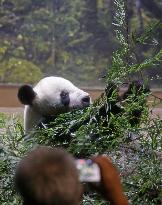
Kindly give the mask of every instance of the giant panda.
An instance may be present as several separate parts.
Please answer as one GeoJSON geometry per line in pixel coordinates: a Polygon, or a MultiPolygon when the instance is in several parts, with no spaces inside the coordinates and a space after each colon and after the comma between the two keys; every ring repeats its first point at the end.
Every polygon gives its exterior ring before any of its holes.
{"type": "Polygon", "coordinates": [[[19,88],[18,93],[18,99],[19,99],[21,103],[25,105],[24,114],[24,127],[25,133],[27,133],[32,130],[33,130],[35,126],[39,124],[44,117],[56,116],[56,115],[70,111],[75,108],[82,108],[90,105],[91,103],[91,99],[88,93],[80,89],[73,84],[68,80],[61,77],[49,76],[51,77],[46,77],[42,79],[33,87],[29,85],[23,85],[19,88]]]}

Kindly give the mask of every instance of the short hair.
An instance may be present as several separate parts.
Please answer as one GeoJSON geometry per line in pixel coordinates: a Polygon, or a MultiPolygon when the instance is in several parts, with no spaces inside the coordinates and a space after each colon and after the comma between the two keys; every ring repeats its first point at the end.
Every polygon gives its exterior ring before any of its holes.
{"type": "Polygon", "coordinates": [[[32,151],[26,156],[22,159],[18,165],[15,176],[15,184],[18,191],[22,197],[25,205],[77,205],[80,203],[82,191],[82,186],[79,181],[78,172],[75,163],[74,159],[69,153],[62,149],[54,148],[43,146],[41,146],[32,151]]]}

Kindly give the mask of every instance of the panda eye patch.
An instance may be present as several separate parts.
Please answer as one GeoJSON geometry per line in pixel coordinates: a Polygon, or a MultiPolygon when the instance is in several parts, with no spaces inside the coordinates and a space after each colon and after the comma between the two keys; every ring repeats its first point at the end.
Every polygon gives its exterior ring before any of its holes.
{"type": "Polygon", "coordinates": [[[65,91],[62,91],[60,94],[62,104],[65,106],[68,106],[70,102],[69,93],[65,91]]]}
{"type": "Polygon", "coordinates": [[[68,92],[62,91],[60,95],[62,99],[63,98],[66,98],[68,96],[68,92]]]}

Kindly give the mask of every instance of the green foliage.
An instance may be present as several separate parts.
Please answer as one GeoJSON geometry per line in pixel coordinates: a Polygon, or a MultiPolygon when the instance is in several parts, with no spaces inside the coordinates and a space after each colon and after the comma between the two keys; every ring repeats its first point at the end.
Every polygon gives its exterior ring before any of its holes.
{"type": "Polygon", "coordinates": [[[12,58],[11,57],[9,61],[5,61],[2,63],[0,63],[0,81],[4,83],[10,82],[13,83],[33,83],[41,79],[42,78],[42,74],[40,70],[37,66],[30,62],[22,59],[12,58]]]}
{"type": "MultiPolygon", "coordinates": [[[[5,35],[1,35],[0,46],[0,57],[1,63],[8,63],[13,58],[20,58],[38,66],[44,74],[64,75],[71,80],[75,82],[92,82],[94,79],[94,75],[98,76],[100,72],[106,65],[105,61],[107,61],[107,58],[100,56],[96,64],[95,60],[96,56],[92,48],[94,46],[87,46],[87,43],[93,34],[86,31],[85,27],[84,14],[85,11],[86,3],[78,0],[62,1],[30,1],[22,0],[24,1],[13,0],[15,1],[2,1],[0,12],[1,15],[0,24],[1,29],[5,35]],[[93,72],[89,75],[86,75],[90,67],[93,72]],[[65,57],[65,52],[71,58],[67,61],[65,57]],[[4,45],[4,42],[8,42],[10,45],[4,45]],[[82,62],[78,66],[78,61],[82,62]]],[[[5,74],[2,82],[15,82],[15,77],[8,78],[5,74]]],[[[36,78],[32,80],[36,83],[36,78]]]]}
{"type": "MultiPolygon", "coordinates": [[[[159,204],[160,196],[161,177],[160,172],[160,160],[159,156],[162,146],[161,136],[162,122],[159,118],[153,119],[147,106],[142,107],[143,113],[140,126],[131,127],[130,122],[131,117],[130,115],[131,111],[139,105],[146,99],[146,95],[142,94],[137,101],[133,101],[134,97],[133,95],[130,97],[124,108],[124,112],[120,115],[103,116],[99,116],[99,110],[105,106],[107,107],[116,99],[115,94],[109,98],[103,97],[96,101],[94,105],[82,111],[75,111],[68,113],[59,115],[50,125],[50,127],[45,129],[39,129],[31,135],[24,138],[21,124],[15,119],[6,118],[5,116],[1,116],[0,126],[1,126],[1,144],[0,155],[1,159],[0,164],[1,181],[2,183],[1,196],[4,196],[1,200],[2,205],[8,205],[14,203],[20,204],[21,201],[13,188],[13,178],[16,166],[17,163],[24,154],[39,144],[54,146],[60,146],[65,148],[76,156],[87,157],[93,154],[106,154],[112,158],[114,162],[121,172],[126,193],[133,205],[134,204],[147,204],[154,205],[159,204]]],[[[90,195],[84,196],[83,204],[108,204],[103,201],[94,193],[90,193],[90,195]]]]}
{"type": "MultiPolygon", "coordinates": [[[[112,61],[111,57],[113,52],[120,44],[128,44],[127,40],[120,33],[115,39],[112,22],[114,20],[114,26],[120,27],[126,35],[127,26],[125,22],[125,14],[122,9],[125,1],[120,2],[120,8],[115,8],[113,4],[117,1],[101,0],[85,1],[73,0],[65,1],[37,0],[33,1],[29,0],[1,0],[0,15],[1,16],[0,21],[0,59],[1,63],[9,61],[12,58],[20,58],[31,62],[39,67],[44,75],[64,75],[69,79],[75,82],[85,85],[102,84],[98,80],[106,70],[107,65],[110,65],[112,61]],[[63,57],[65,52],[70,58],[67,62],[63,57]],[[115,17],[115,11],[121,14],[115,17]],[[4,45],[4,42],[8,42],[8,45],[4,45]],[[78,61],[82,62],[78,66],[78,61]],[[89,74],[89,68],[92,72],[89,74]]],[[[135,1],[128,1],[128,6],[131,2],[132,7],[127,6],[128,11],[129,29],[134,31],[138,36],[140,28],[138,28],[140,23],[136,14],[136,10],[135,1]]],[[[155,39],[160,39],[158,47],[161,48],[161,43],[160,36],[158,31],[159,27],[156,19],[152,20],[152,16],[148,13],[146,9],[141,9],[142,13],[142,19],[143,25],[147,25],[147,22],[156,22],[154,43],[159,42],[155,39]]],[[[143,44],[139,49],[137,53],[140,60],[156,54],[155,46],[143,44]]],[[[14,80],[6,77],[5,82],[13,82],[14,80]]],[[[126,45],[125,46],[123,52],[128,52],[126,45]]],[[[146,74],[153,75],[150,69],[146,74]]],[[[151,28],[146,33],[150,35],[151,28]]],[[[156,0],[155,0],[156,4],[161,4],[156,0]]],[[[118,51],[115,58],[117,59],[118,51]]],[[[118,31],[116,28],[116,34],[118,31]]]]}
{"type": "MultiPolygon", "coordinates": [[[[1,115],[0,119],[0,130],[1,134],[0,147],[0,166],[1,186],[0,192],[1,198],[1,204],[16,204],[17,202],[15,194],[15,190],[13,187],[13,179],[15,168],[17,163],[20,159],[21,158],[16,155],[19,151],[19,146],[18,146],[20,138],[22,138],[22,136],[18,131],[19,124],[18,122],[16,126],[12,120],[7,117],[3,115],[1,115]],[[12,197],[14,196],[15,198],[12,197]]],[[[26,147],[24,146],[23,150],[26,147]]]]}

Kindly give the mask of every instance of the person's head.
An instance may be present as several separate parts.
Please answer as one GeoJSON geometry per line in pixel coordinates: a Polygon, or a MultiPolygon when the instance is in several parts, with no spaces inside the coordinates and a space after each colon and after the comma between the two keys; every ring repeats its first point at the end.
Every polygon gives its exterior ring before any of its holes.
{"type": "Polygon", "coordinates": [[[79,181],[78,172],[75,163],[74,158],[68,153],[62,149],[53,148],[49,147],[42,146],[32,151],[25,157],[21,160],[17,168],[15,176],[15,184],[18,191],[22,197],[25,205],[77,205],[80,203],[82,195],[82,187],[79,181]]]}

